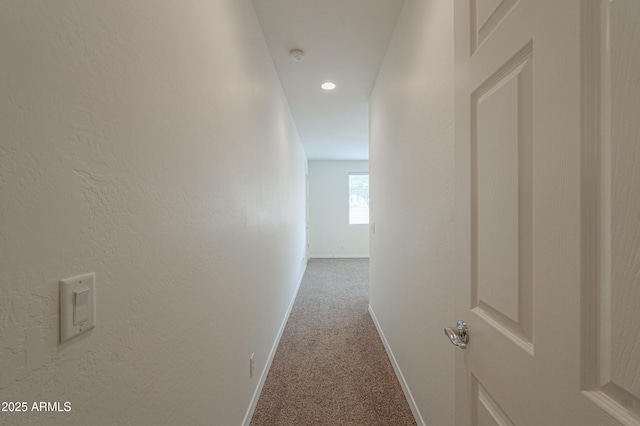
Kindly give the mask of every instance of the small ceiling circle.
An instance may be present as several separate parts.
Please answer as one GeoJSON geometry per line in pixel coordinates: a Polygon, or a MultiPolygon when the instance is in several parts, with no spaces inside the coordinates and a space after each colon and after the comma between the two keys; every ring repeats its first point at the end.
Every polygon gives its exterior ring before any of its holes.
{"type": "Polygon", "coordinates": [[[321,88],[325,90],[332,90],[336,88],[336,84],[335,83],[330,81],[327,81],[321,84],[321,88]]]}
{"type": "Polygon", "coordinates": [[[302,50],[298,49],[294,49],[289,52],[289,55],[293,61],[298,62],[300,62],[304,60],[304,53],[302,50]]]}

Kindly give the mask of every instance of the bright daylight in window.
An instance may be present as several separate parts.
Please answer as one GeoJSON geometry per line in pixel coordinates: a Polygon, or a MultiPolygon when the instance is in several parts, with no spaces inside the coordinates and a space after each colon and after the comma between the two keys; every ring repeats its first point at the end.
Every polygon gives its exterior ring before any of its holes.
{"type": "Polygon", "coordinates": [[[369,174],[365,173],[349,173],[349,225],[362,224],[369,224],[369,174]]]}

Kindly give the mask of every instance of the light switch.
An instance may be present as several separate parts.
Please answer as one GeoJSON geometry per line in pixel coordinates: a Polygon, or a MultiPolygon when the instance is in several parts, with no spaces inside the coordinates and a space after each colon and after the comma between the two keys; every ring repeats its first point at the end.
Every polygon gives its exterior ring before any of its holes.
{"type": "Polygon", "coordinates": [[[84,288],[78,291],[74,291],[74,319],[73,324],[78,325],[88,320],[88,308],[89,292],[90,294],[89,288],[84,288]]]}
{"type": "Polygon", "coordinates": [[[96,320],[95,305],[95,273],[89,273],[65,279],[60,281],[59,295],[60,299],[60,342],[62,343],[95,327],[96,320]]]}

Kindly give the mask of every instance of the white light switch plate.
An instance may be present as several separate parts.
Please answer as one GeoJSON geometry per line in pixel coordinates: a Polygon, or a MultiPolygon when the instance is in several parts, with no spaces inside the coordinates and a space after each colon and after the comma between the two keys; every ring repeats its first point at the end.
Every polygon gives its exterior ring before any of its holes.
{"type": "Polygon", "coordinates": [[[95,273],[89,273],[65,279],[60,281],[59,295],[60,299],[60,343],[64,342],[95,327],[95,273]],[[85,294],[88,289],[88,296],[85,294]]]}

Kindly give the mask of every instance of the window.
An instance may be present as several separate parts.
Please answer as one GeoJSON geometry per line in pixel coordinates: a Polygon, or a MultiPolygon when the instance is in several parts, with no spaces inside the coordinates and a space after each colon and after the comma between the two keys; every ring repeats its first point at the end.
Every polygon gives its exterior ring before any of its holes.
{"type": "Polygon", "coordinates": [[[369,224],[369,173],[349,173],[349,225],[365,224],[369,224]]]}

